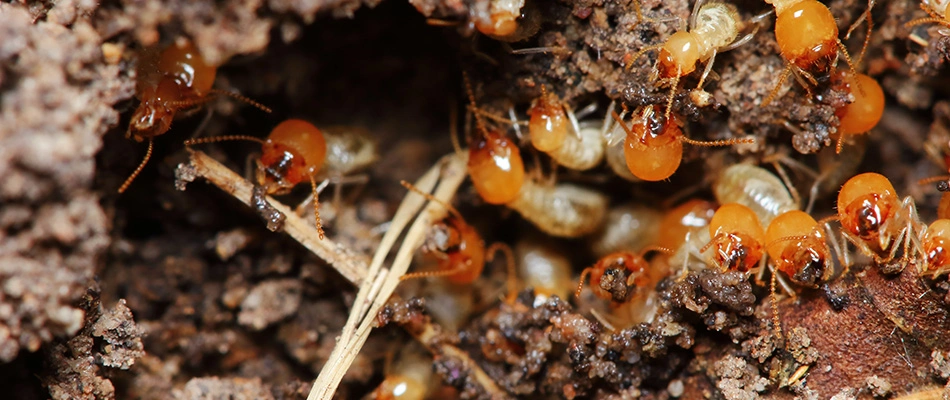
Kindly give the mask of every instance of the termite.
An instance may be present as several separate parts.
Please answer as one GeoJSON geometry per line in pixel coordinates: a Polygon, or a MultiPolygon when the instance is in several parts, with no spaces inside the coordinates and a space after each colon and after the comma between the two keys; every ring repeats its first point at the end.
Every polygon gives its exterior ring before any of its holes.
{"type": "Polygon", "coordinates": [[[518,273],[524,285],[533,289],[535,294],[533,305],[537,307],[543,304],[553,296],[558,296],[561,300],[566,300],[574,288],[572,276],[571,262],[561,249],[537,239],[521,240],[514,249],[518,260],[518,273]]]}
{"type": "MultiPolygon", "coordinates": [[[[841,52],[853,73],[856,69],[845,45],[839,40],[837,23],[828,7],[816,0],[766,0],[766,2],[774,6],[776,15],[775,36],[782,56],[787,64],[775,87],[761,105],[766,106],[772,101],[786,79],[793,73],[806,79],[813,85],[817,84],[816,76],[822,76],[831,72],[837,61],[837,55],[841,52]]],[[[857,60],[861,59],[870,37],[871,19],[867,18],[868,32],[861,54],[857,60]]],[[[805,86],[806,90],[811,90],[805,86]]]]}
{"type": "Polygon", "coordinates": [[[267,112],[272,112],[269,108],[238,94],[212,89],[216,74],[216,67],[208,64],[190,41],[181,37],[163,50],[156,47],[148,48],[142,51],[136,68],[137,76],[135,96],[141,101],[132,116],[126,136],[140,142],[147,139],[148,143],[146,154],[140,164],[119,188],[118,192],[123,193],[143,169],[151,157],[154,138],[167,132],[178,112],[199,106],[213,99],[213,95],[227,95],[248,103],[267,112]]]}
{"type": "Polygon", "coordinates": [[[186,147],[198,144],[237,140],[253,141],[262,145],[262,153],[256,164],[256,180],[267,195],[278,195],[287,193],[302,182],[309,181],[311,185],[316,226],[320,239],[325,238],[319,211],[318,188],[316,175],[320,172],[325,163],[327,150],[326,140],[321,130],[309,122],[298,119],[288,119],[277,125],[270,133],[266,140],[246,135],[235,135],[190,139],[185,142],[186,147]]]}
{"type": "Polygon", "coordinates": [[[673,113],[673,121],[668,121],[664,124],[652,105],[646,107],[632,126],[628,127],[614,110],[610,114],[626,133],[624,148],[626,162],[630,172],[638,178],[647,181],[658,181],[666,179],[673,175],[678,168],[682,161],[683,149],[683,143],[704,147],[719,146],[728,146],[740,144],[750,144],[755,142],[755,138],[740,138],[712,141],[699,141],[688,138],[683,134],[678,116],[673,113]]]}
{"type": "Polygon", "coordinates": [[[918,25],[930,23],[941,25],[950,29],[950,20],[947,19],[947,12],[950,7],[950,1],[944,0],[922,0],[920,4],[920,8],[927,13],[929,17],[918,18],[905,23],[905,27],[909,28],[918,25]]]}
{"type": "Polygon", "coordinates": [[[929,225],[922,239],[922,253],[923,259],[919,266],[919,273],[922,275],[928,275],[937,278],[942,274],[950,271],[950,219],[940,218],[929,225]]]}
{"type": "Polygon", "coordinates": [[[425,350],[416,344],[405,347],[398,351],[397,358],[391,365],[387,362],[386,375],[384,379],[376,389],[365,397],[365,399],[382,400],[421,400],[425,399],[434,381],[433,376],[432,361],[421,355],[425,350]]]}
{"type": "MultiPolygon", "coordinates": [[[[643,49],[632,58],[627,68],[631,68],[635,60],[648,51],[659,49],[654,75],[669,83],[671,89],[666,108],[666,119],[668,122],[679,79],[695,71],[697,62],[705,62],[706,66],[697,86],[697,90],[701,90],[707,77],[712,69],[717,54],[733,49],[751,40],[755,31],[737,40],[739,34],[744,28],[745,24],[741,21],[736,7],[730,4],[715,1],[711,2],[696,0],[690,19],[689,29],[676,32],[661,45],[651,46],[643,49]]],[[[755,22],[764,18],[767,14],[754,18],[755,22]]]]}
{"type": "Polygon", "coordinates": [[[900,249],[904,250],[903,259],[913,256],[911,252],[920,250],[919,238],[920,222],[913,199],[909,196],[902,200],[898,198],[896,191],[890,181],[882,175],[875,173],[863,173],[851,178],[842,186],[837,199],[837,217],[842,227],[842,234],[865,254],[873,258],[876,263],[883,264],[892,261],[900,249]]]}
{"type": "Polygon", "coordinates": [[[776,176],[763,168],[748,164],[740,163],[731,166],[722,171],[712,188],[716,199],[720,204],[735,203],[748,207],[755,213],[760,223],[764,226],[768,226],[775,217],[789,211],[796,210],[800,207],[789,192],[785,184],[776,176]]]}
{"type": "Polygon", "coordinates": [[[763,255],[766,234],[756,214],[749,208],[740,204],[728,203],[719,207],[709,224],[709,230],[711,241],[701,249],[699,253],[704,253],[708,250],[712,250],[709,256],[712,264],[722,271],[731,271],[748,272],[756,267],[763,255]]]}
{"type": "Polygon", "coordinates": [[[836,146],[836,152],[840,155],[845,137],[866,133],[876,126],[883,116],[885,101],[883,90],[876,80],[864,74],[847,72],[843,72],[840,78],[849,89],[855,100],[835,112],[839,119],[838,138],[836,146]]]}
{"type": "Polygon", "coordinates": [[[510,42],[514,42],[526,39],[537,33],[540,28],[541,16],[538,10],[530,4],[526,4],[526,0],[482,0],[473,2],[470,7],[470,19],[478,31],[494,39],[510,42]]]}
{"type": "Polygon", "coordinates": [[[619,304],[625,302],[638,291],[648,289],[658,280],[651,272],[651,267],[644,257],[648,252],[661,252],[667,254],[673,253],[670,249],[650,245],[639,253],[635,253],[627,251],[622,251],[610,254],[599,259],[593,266],[586,268],[581,272],[574,296],[579,298],[587,278],[589,276],[589,286],[596,296],[619,304]]]}
{"type": "MultiPolygon", "coordinates": [[[[467,168],[474,187],[482,199],[489,204],[504,205],[516,211],[544,232],[558,237],[578,237],[594,231],[603,219],[608,197],[595,191],[569,184],[548,185],[537,182],[533,179],[525,179],[525,169],[519,148],[515,143],[500,132],[489,131],[478,112],[474,112],[478,132],[470,144],[467,168]]],[[[466,75],[465,80],[472,109],[478,109],[466,75]]]]}
{"type": "MultiPolygon", "coordinates": [[[[467,223],[459,211],[452,206],[419,189],[405,181],[401,181],[402,186],[444,207],[450,212],[448,217],[430,227],[429,234],[422,248],[423,252],[437,254],[440,259],[436,270],[430,271],[422,271],[404,274],[399,280],[435,277],[443,277],[451,283],[462,285],[471,284],[480,277],[484,268],[486,261],[491,261],[496,252],[500,251],[507,256],[509,288],[513,287],[515,277],[514,257],[510,248],[505,244],[498,242],[494,243],[486,249],[484,241],[478,231],[467,223]]],[[[516,290],[510,289],[508,294],[512,296],[516,290]]]]}
{"type": "Polygon", "coordinates": [[[604,156],[604,146],[602,130],[590,124],[579,124],[573,113],[561,100],[556,94],[550,92],[542,85],[540,97],[536,99],[528,110],[529,118],[529,135],[532,145],[538,150],[547,154],[558,164],[570,169],[582,171],[590,169],[600,164],[604,156]]]}

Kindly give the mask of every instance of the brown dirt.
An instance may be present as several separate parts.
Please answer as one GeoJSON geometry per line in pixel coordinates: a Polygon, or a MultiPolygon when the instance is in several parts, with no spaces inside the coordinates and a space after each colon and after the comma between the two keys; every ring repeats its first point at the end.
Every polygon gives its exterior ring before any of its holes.
{"type": "MultiPolygon", "coordinates": [[[[691,11],[691,2],[642,0],[645,21],[639,23],[632,3],[589,0],[529,2],[539,24],[537,34],[510,44],[477,35],[467,22],[471,8],[484,7],[486,0],[411,0],[409,4],[374,0],[74,1],[0,3],[0,291],[0,385],[17,399],[304,398],[329,356],[355,296],[355,289],[324,263],[282,234],[269,232],[258,214],[203,183],[191,184],[185,193],[174,189],[173,167],[184,159],[181,142],[191,135],[263,134],[288,116],[369,130],[380,147],[379,159],[366,172],[368,183],[321,194],[329,237],[360,254],[370,254],[378,244],[380,231],[405,193],[398,180],[413,180],[450,149],[449,110],[463,101],[461,71],[471,75],[480,104],[491,110],[525,109],[542,84],[577,108],[596,102],[598,120],[611,99],[628,105],[665,104],[669,91],[647,80],[656,53],[630,61],[629,56],[675,32],[691,11]],[[275,109],[273,116],[226,98],[212,101],[205,112],[177,120],[170,132],[158,138],[151,162],[124,195],[114,191],[142,159],[144,145],[123,138],[134,95],[135,53],[144,46],[169,42],[178,35],[190,36],[206,59],[219,67],[216,87],[242,93],[275,109]],[[509,50],[545,46],[554,50],[539,54],[512,54],[509,50]],[[438,19],[443,26],[426,26],[426,18],[438,19]]],[[[653,322],[606,328],[589,311],[610,307],[598,299],[538,301],[526,287],[515,302],[500,302],[505,274],[500,260],[470,290],[411,282],[399,292],[408,300],[387,306],[374,333],[344,379],[338,398],[357,398],[370,392],[389,371],[387,359],[409,339],[397,326],[418,330],[434,300],[466,295],[449,323],[459,330],[440,330],[437,340],[460,346],[508,395],[529,398],[753,399],[762,396],[789,398],[888,398],[945,385],[950,377],[948,284],[919,278],[913,265],[887,276],[875,266],[856,268],[824,289],[805,289],[778,304],[783,339],[776,338],[768,289],[739,274],[705,270],[662,280],[651,292],[659,301],[653,322]]],[[[922,15],[915,0],[878,1],[872,14],[876,27],[861,69],[878,78],[888,96],[888,110],[862,151],[847,146],[838,167],[812,154],[834,143],[835,109],[851,99],[833,84],[815,91],[821,100],[811,101],[794,79],[786,83],[775,103],[761,107],[783,67],[768,17],[753,42],[718,56],[707,89],[715,101],[698,105],[685,91],[677,92],[673,108],[689,120],[687,135],[698,140],[754,135],[760,145],[729,148],[686,147],[684,166],[669,182],[629,184],[604,168],[557,177],[609,193],[614,204],[640,203],[672,205],[684,193],[709,199],[708,181],[727,164],[782,153],[829,175],[819,192],[815,216],[831,214],[836,187],[854,171],[878,170],[893,180],[899,193],[913,196],[924,221],[933,220],[939,194],[916,180],[945,172],[950,108],[946,88],[950,39],[932,25],[904,28],[904,22],[922,15]]],[[[489,242],[541,241],[560,248],[576,274],[595,262],[589,240],[547,239],[509,210],[487,206],[465,185],[454,203],[489,242]]],[[[438,394],[472,398],[487,397],[463,359],[437,354],[431,366],[444,385],[438,394]]],[[[229,143],[203,148],[236,171],[243,171],[252,145],[229,143]]],[[[843,34],[867,5],[860,0],[828,1],[843,34]]],[[[769,9],[763,2],[735,1],[744,20],[769,9]]],[[[302,189],[280,199],[294,205],[310,193],[302,189]]],[[[853,52],[864,38],[863,25],[847,43],[853,52]]],[[[696,87],[692,75],[680,87],[696,87]]]]}

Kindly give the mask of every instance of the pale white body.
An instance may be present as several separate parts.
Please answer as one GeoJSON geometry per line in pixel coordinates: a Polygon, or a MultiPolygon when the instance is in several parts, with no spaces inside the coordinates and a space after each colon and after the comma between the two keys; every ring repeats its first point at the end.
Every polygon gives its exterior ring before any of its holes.
{"type": "Polygon", "coordinates": [[[528,178],[524,183],[517,198],[506,206],[516,211],[542,231],[553,236],[562,237],[578,237],[592,232],[600,226],[605,216],[608,200],[605,195],[592,190],[569,184],[543,185],[528,178]]]}
{"type": "Polygon", "coordinates": [[[657,209],[637,204],[628,204],[612,208],[608,213],[604,225],[590,237],[591,248],[595,256],[599,258],[621,250],[634,251],[640,251],[654,241],[659,229],[659,225],[663,215],[657,209]]]}
{"type": "Polygon", "coordinates": [[[718,179],[713,186],[713,192],[719,204],[736,203],[748,207],[755,213],[763,227],[767,227],[775,217],[785,212],[799,209],[798,205],[792,197],[785,185],[777,176],[762,168],[747,164],[735,164],[722,171],[718,179]]]}
{"type": "Polygon", "coordinates": [[[603,161],[605,148],[600,126],[595,123],[585,122],[580,124],[580,127],[576,135],[566,134],[563,144],[556,149],[546,153],[557,163],[569,169],[577,170],[581,171],[588,170],[598,165],[603,161]]]}

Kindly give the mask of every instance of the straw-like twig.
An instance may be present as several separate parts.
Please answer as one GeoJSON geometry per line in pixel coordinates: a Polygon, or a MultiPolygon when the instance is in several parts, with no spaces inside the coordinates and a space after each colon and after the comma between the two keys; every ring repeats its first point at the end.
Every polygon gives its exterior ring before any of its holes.
{"type": "MultiPolygon", "coordinates": [[[[424,240],[426,231],[432,223],[445,217],[446,210],[440,204],[430,204],[413,220],[419,210],[426,202],[421,196],[409,192],[399,207],[368,269],[354,253],[327,239],[319,240],[317,231],[286,206],[268,197],[267,201],[278,211],[285,216],[284,231],[330,265],[348,280],[361,287],[347,322],[329,359],[315,382],[308,399],[330,399],[367,338],[378,312],[393,294],[401,276],[406,272],[415,252],[424,240]],[[390,269],[384,268],[383,264],[394,245],[410,221],[414,221],[400,247],[390,269]]],[[[202,177],[249,206],[253,185],[200,151],[190,150],[192,163],[179,165],[178,176],[180,181],[189,182],[198,177],[202,177]]],[[[444,157],[414,184],[421,190],[430,191],[435,187],[434,197],[449,203],[466,175],[467,152],[459,152],[444,157]]],[[[435,339],[437,330],[428,321],[419,332],[409,332],[436,356],[454,357],[466,364],[474,379],[491,398],[508,398],[496,384],[466,353],[454,346],[435,339]]]]}

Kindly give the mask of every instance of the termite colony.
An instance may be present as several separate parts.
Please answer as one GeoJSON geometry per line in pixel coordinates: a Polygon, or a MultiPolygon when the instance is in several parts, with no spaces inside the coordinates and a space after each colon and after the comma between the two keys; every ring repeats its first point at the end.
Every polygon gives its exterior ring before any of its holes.
{"type": "MultiPolygon", "coordinates": [[[[856,285],[869,275],[888,280],[912,279],[932,296],[946,293],[950,264],[950,196],[933,207],[929,185],[895,188],[889,167],[861,164],[867,147],[881,141],[878,125],[897,89],[882,83],[897,56],[881,53],[875,23],[885,22],[881,4],[855,2],[832,7],[816,0],[770,0],[760,3],[697,0],[688,7],[645,9],[637,0],[628,5],[576,5],[572,12],[547,13],[539,2],[476,1],[466,13],[428,18],[430,24],[499,43],[503,55],[487,54],[476,44],[458,72],[450,128],[437,140],[451,156],[464,161],[467,181],[450,200],[402,181],[399,193],[438,205],[446,216],[430,222],[409,272],[400,276],[400,296],[427,298],[428,313],[448,342],[457,343],[496,384],[491,395],[557,397],[647,395],[680,397],[685,379],[696,374],[689,358],[710,362],[720,343],[735,357],[753,363],[760,391],[807,393],[805,378],[831,372],[814,369],[822,356],[802,357],[801,322],[789,316],[827,304],[829,319],[850,313],[856,285]],[[599,37],[604,43],[573,44],[537,34],[555,14],[586,33],[626,29],[622,40],[599,37]],[[535,66],[516,71],[486,72],[519,61],[562,66],[583,57],[592,78],[579,66],[566,72],[535,66]],[[732,103],[725,83],[753,79],[756,98],[746,104],[732,103]],[[814,145],[790,144],[789,130],[797,137],[820,125],[824,131],[814,145]],[[738,126],[731,118],[738,108],[758,117],[761,126],[738,126]],[[739,68],[752,53],[763,65],[739,68]],[[842,38],[839,23],[851,27],[842,38]],[[818,154],[793,154],[792,148],[818,154]]],[[[192,153],[228,141],[249,141],[261,146],[246,171],[255,188],[249,201],[263,214],[271,231],[280,229],[283,218],[266,196],[290,194],[300,183],[311,186],[306,201],[295,210],[313,224],[320,240],[342,236],[333,228],[324,229],[320,206],[362,199],[324,199],[323,188],[355,181],[368,187],[396,184],[373,180],[374,162],[396,148],[395,143],[374,143],[372,131],[358,135],[302,117],[284,119],[267,132],[246,132],[189,138],[183,143],[192,153]]],[[[174,117],[228,91],[213,89],[216,67],[208,65],[185,38],[162,49],[140,51],[136,97],[141,101],[128,128],[133,138],[150,141],[169,130],[174,117]]],[[[370,398],[424,398],[434,390],[432,364],[446,382],[467,394],[473,382],[446,375],[444,354],[425,355],[424,347],[406,347],[366,395],[370,398]]],[[[929,17],[908,14],[899,24],[888,15],[889,33],[931,25],[933,34],[945,33],[947,4],[925,1],[920,5],[929,17]]],[[[702,378],[703,390],[727,390],[708,383],[727,373],[718,371],[702,378]]],[[[118,191],[129,189],[132,177],[118,191]]]]}

